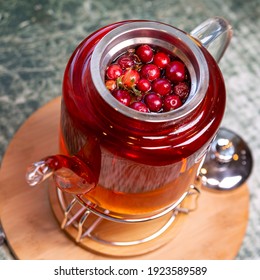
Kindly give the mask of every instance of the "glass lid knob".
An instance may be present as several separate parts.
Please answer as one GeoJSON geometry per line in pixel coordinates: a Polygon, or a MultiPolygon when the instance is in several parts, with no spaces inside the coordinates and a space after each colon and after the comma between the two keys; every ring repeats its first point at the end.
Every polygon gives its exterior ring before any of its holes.
{"type": "Polygon", "coordinates": [[[244,140],[239,136],[230,130],[224,128],[220,128],[214,140],[211,145],[201,169],[199,175],[201,179],[202,185],[211,189],[222,190],[229,190],[241,186],[247,179],[251,173],[253,165],[253,160],[251,152],[248,146],[244,140]]]}

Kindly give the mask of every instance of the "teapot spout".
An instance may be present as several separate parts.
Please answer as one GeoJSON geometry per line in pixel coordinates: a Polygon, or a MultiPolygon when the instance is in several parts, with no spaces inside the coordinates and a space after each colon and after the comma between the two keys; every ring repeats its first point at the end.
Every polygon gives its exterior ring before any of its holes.
{"type": "Polygon", "coordinates": [[[53,174],[53,171],[44,160],[40,160],[40,161],[33,163],[32,164],[28,166],[26,174],[26,182],[32,187],[37,185],[44,181],[53,174]]]}
{"type": "Polygon", "coordinates": [[[40,184],[52,175],[56,186],[60,188],[63,191],[74,194],[78,195],[83,194],[89,191],[94,188],[97,184],[97,179],[96,177],[88,165],[87,165],[81,160],[78,157],[74,156],[71,157],[63,155],[52,155],[54,156],[49,156],[41,160],[30,165],[27,169],[26,175],[26,179],[27,183],[31,186],[35,186],[40,184]]]}

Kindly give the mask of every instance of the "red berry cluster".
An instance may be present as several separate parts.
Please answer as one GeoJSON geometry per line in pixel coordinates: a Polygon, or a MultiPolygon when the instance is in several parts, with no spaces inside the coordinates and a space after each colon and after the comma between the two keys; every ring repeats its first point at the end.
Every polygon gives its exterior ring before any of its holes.
{"type": "Polygon", "coordinates": [[[105,83],[107,88],[118,101],[127,106],[138,111],[147,113],[152,112],[165,112],[176,109],[183,105],[189,95],[190,89],[190,79],[188,71],[184,63],[178,58],[173,56],[158,48],[152,48],[150,45],[140,45],[133,49],[130,49],[126,52],[122,54],[109,65],[106,70],[105,83]]]}

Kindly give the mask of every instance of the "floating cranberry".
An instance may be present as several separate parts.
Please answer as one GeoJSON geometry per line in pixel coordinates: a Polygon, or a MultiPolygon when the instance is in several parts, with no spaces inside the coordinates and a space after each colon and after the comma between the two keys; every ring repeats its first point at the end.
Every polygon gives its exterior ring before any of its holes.
{"type": "Polygon", "coordinates": [[[184,81],[185,77],[185,67],[184,63],[176,60],[169,63],[166,68],[166,76],[170,81],[175,82],[180,82],[184,81]]]}
{"type": "Polygon", "coordinates": [[[165,97],[163,107],[164,107],[164,111],[170,111],[178,108],[182,106],[182,103],[180,97],[176,95],[169,95],[165,97]]]}
{"type": "Polygon", "coordinates": [[[143,63],[148,63],[152,61],[154,53],[153,52],[152,48],[148,45],[143,45],[139,46],[136,50],[136,54],[143,63]]]}
{"type": "Polygon", "coordinates": [[[114,91],[112,90],[116,89],[117,85],[116,86],[116,81],[114,80],[107,80],[105,83],[107,89],[111,91],[114,91]]]}
{"type": "Polygon", "coordinates": [[[113,64],[109,66],[108,67],[106,71],[106,75],[108,79],[114,80],[121,76],[123,73],[123,71],[121,67],[117,64],[113,64]]]}
{"type": "Polygon", "coordinates": [[[105,83],[106,87],[117,100],[123,104],[137,111],[145,113],[155,112],[158,113],[165,112],[177,109],[185,103],[190,91],[191,80],[187,69],[183,61],[172,54],[156,47],[152,47],[146,44],[142,44],[134,48],[130,48],[116,58],[107,68],[105,75],[105,83]]]}
{"type": "Polygon", "coordinates": [[[112,92],[112,93],[115,98],[120,102],[126,106],[129,106],[131,101],[131,97],[128,91],[127,90],[123,90],[117,89],[112,92]]]}
{"type": "Polygon", "coordinates": [[[146,95],[144,99],[145,103],[149,109],[150,111],[155,112],[159,112],[161,109],[163,104],[162,99],[160,96],[155,93],[150,93],[146,95]]]}
{"type": "Polygon", "coordinates": [[[152,81],[160,77],[160,71],[158,67],[156,65],[152,64],[146,64],[144,65],[143,65],[140,72],[141,76],[142,77],[149,80],[150,81],[152,81]]]}
{"type": "Polygon", "coordinates": [[[134,63],[134,59],[133,56],[131,56],[126,54],[118,58],[117,62],[120,66],[123,69],[127,69],[133,67],[135,62],[134,63]]]}
{"type": "Polygon", "coordinates": [[[139,72],[138,71],[133,69],[128,69],[130,70],[127,70],[124,74],[122,78],[122,81],[123,85],[129,88],[131,88],[137,84],[140,78],[139,72]]]}
{"type": "Polygon", "coordinates": [[[142,78],[141,78],[137,84],[137,89],[143,92],[146,92],[150,90],[151,88],[151,84],[149,80],[142,78]]]}
{"type": "Polygon", "coordinates": [[[170,93],[172,88],[171,84],[167,79],[163,78],[159,78],[154,81],[153,80],[152,86],[152,90],[157,93],[163,96],[168,94],[170,93]]]}
{"type": "Polygon", "coordinates": [[[173,93],[177,95],[183,100],[185,100],[189,94],[190,90],[189,86],[185,82],[181,82],[176,85],[175,85],[173,89],[173,93]]]}
{"type": "Polygon", "coordinates": [[[154,55],[153,63],[157,66],[162,69],[166,67],[170,62],[170,58],[169,57],[166,53],[162,52],[159,52],[154,55]]]}
{"type": "Polygon", "coordinates": [[[148,113],[149,111],[148,107],[142,102],[138,101],[140,102],[137,101],[135,102],[134,102],[130,105],[130,109],[131,108],[137,111],[141,112],[148,113]]]}

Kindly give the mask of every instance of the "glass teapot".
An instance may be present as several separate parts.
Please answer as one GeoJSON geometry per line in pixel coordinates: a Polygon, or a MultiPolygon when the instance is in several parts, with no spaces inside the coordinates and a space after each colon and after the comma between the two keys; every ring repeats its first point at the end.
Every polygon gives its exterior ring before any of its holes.
{"type": "Polygon", "coordinates": [[[232,29],[225,19],[217,17],[208,19],[189,34],[174,27],[160,22],[139,20],[130,20],[111,24],[98,30],[85,39],[75,50],[68,63],[64,74],[59,137],[60,145],[60,154],[48,156],[28,167],[26,178],[29,185],[36,186],[51,175],[58,188],[77,197],[80,202],[100,213],[116,219],[144,219],[154,216],[159,216],[176,207],[187,193],[197,176],[204,157],[219,128],[225,109],[225,87],[222,75],[217,64],[229,43],[232,36],[232,29]],[[145,113],[136,111],[118,102],[106,88],[104,79],[107,66],[121,53],[140,44],[147,44],[165,49],[182,60],[188,69],[191,81],[190,93],[187,101],[178,109],[162,113],[145,113]]]}

